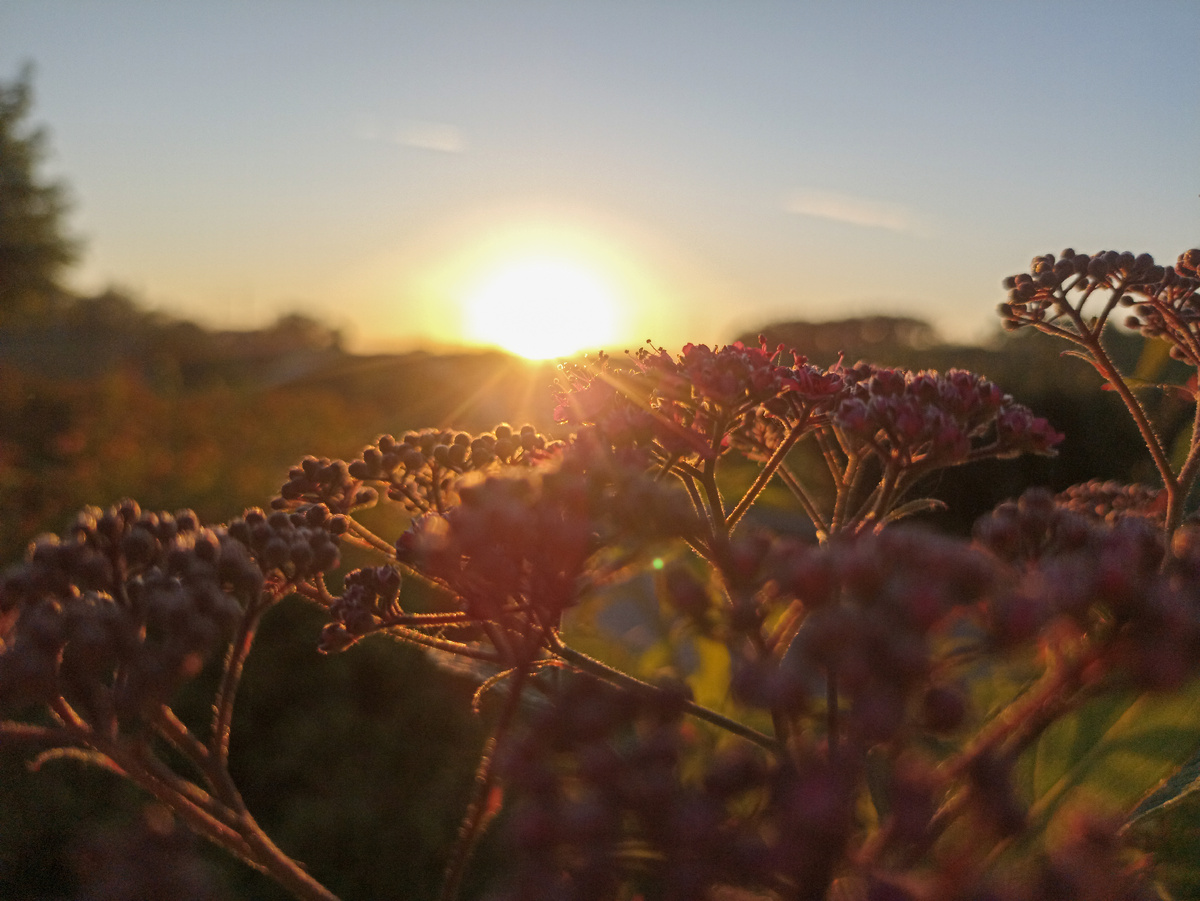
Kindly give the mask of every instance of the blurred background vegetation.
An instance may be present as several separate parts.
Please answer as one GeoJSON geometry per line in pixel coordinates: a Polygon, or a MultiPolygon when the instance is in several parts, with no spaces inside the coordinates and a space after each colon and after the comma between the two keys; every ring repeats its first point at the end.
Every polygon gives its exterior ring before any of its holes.
{"type": "MultiPolygon", "coordinates": [[[[46,138],[25,124],[31,91],[27,74],[0,89],[0,564],[12,564],[38,532],[62,530],[83,504],[108,505],[130,495],[148,509],[194,508],[205,521],[220,522],[274,496],[292,464],[305,454],[350,458],[380,433],[430,426],[485,430],[504,420],[550,428],[552,368],[495,353],[359,356],[344,351],[338,332],[304,315],[290,315],[257,332],[213,331],[145,309],[136,298],[114,289],[95,296],[73,296],[60,281],[79,248],[66,229],[66,189],[39,177],[46,138]]],[[[321,657],[315,650],[322,614],[292,599],[270,613],[248,666],[234,729],[233,766],[251,810],[278,843],[343,898],[434,897],[484,733],[469,709],[473,685],[407,647],[370,639],[341,656],[321,657]]],[[[932,524],[963,535],[976,516],[1033,483],[1059,489],[1088,478],[1147,480],[1151,471],[1116,397],[1100,392],[1097,375],[1039,335],[998,336],[986,346],[949,346],[933,325],[899,315],[828,322],[787,322],[761,329],[769,342],[790,344],[819,364],[862,359],[915,368],[967,368],[985,374],[1068,435],[1058,457],[1006,461],[954,470],[930,488],[950,505],[932,524]]],[[[0,747],[0,898],[86,898],[100,831],[136,828],[145,800],[111,774],[63,759],[29,773],[25,757],[0,747]]],[[[284,897],[273,884],[207,848],[198,848],[215,897],[267,899],[284,897]]],[[[1158,350],[1125,333],[1112,334],[1113,348],[1126,369],[1156,379],[1171,377],[1158,350]]],[[[1186,409],[1159,392],[1150,398],[1164,430],[1184,429],[1186,409]]],[[[475,869],[477,884],[499,851],[486,843],[475,869]]],[[[206,700],[198,694],[191,707],[202,718],[206,700]]]]}

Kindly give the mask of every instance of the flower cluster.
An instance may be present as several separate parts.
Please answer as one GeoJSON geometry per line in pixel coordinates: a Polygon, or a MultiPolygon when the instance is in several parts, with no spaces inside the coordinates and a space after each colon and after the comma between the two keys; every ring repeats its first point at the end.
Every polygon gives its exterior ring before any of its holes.
{"type": "Polygon", "coordinates": [[[775,423],[815,419],[817,413],[831,410],[843,385],[839,372],[822,370],[780,347],[771,352],[764,343],[759,347],[747,347],[740,342],[714,349],[704,345],[687,344],[676,358],[661,349],[642,349],[632,357],[632,369],[620,371],[609,368],[607,356],[601,356],[596,367],[566,366],[567,387],[558,394],[555,415],[560,422],[594,423],[615,447],[654,444],[662,457],[687,456],[711,457],[724,451],[735,432],[749,433],[756,420],[767,419],[775,423]],[[785,355],[791,355],[792,365],[784,364],[785,355]]]}
{"type": "Polygon", "coordinates": [[[503,624],[513,635],[513,641],[528,652],[545,642],[545,631],[556,627],[564,609],[573,605],[585,587],[589,564],[598,550],[692,534],[697,522],[689,501],[674,486],[658,484],[640,470],[624,465],[585,435],[562,453],[558,461],[529,471],[492,475],[458,485],[459,504],[442,513],[433,512],[417,518],[397,543],[396,559],[450,589],[469,617],[503,624]]]}
{"type": "Polygon", "coordinates": [[[975,523],[974,532],[975,541],[1006,562],[1024,565],[1041,559],[1075,551],[1085,544],[1092,529],[1088,517],[1073,508],[1071,503],[1059,503],[1048,489],[1029,489],[1017,500],[1004,502],[975,523]]]}
{"type": "Polygon", "coordinates": [[[477,435],[449,430],[429,429],[405,432],[399,440],[387,433],[381,436],[364,448],[359,458],[349,463],[309,457],[293,468],[275,506],[284,508],[321,501],[337,512],[348,513],[354,508],[375,504],[381,488],[389,500],[399,503],[410,514],[422,514],[434,510],[443,512],[458,502],[455,487],[460,477],[468,472],[489,471],[499,466],[527,467],[553,456],[561,448],[561,442],[552,441],[528,424],[517,430],[504,422],[491,431],[477,435]],[[374,482],[380,489],[363,483],[374,482]]]}
{"type": "Polygon", "coordinates": [[[660,349],[654,352],[643,350],[637,358],[642,369],[654,376],[662,403],[659,408],[674,420],[708,435],[737,423],[738,419],[759,411],[786,421],[801,420],[815,405],[829,409],[842,389],[842,378],[839,369],[827,371],[811,365],[801,356],[781,345],[772,352],[763,340],[759,347],[747,347],[739,342],[713,350],[706,345],[686,344],[677,359],[660,349]],[[784,363],[785,357],[792,360],[791,366],[784,363]]]}
{"type": "Polygon", "coordinates": [[[1165,340],[1172,357],[1200,370],[1200,314],[1195,295],[1200,283],[1200,248],[1181,253],[1175,266],[1158,266],[1151,255],[1106,251],[1089,256],[1067,248],[1058,258],[1051,254],[1035,257],[1028,272],[1005,279],[1010,297],[999,309],[1008,329],[1028,326],[1076,345],[1075,355],[1085,359],[1117,394],[1138,429],[1163,486],[1163,527],[1170,537],[1184,521],[1185,506],[1200,472],[1200,430],[1192,429],[1184,455],[1171,446],[1170,436],[1161,434],[1135,390],[1140,387],[1168,389],[1195,404],[1197,373],[1184,384],[1151,384],[1122,372],[1109,351],[1106,331],[1111,314],[1121,305],[1134,308],[1125,325],[1143,338],[1165,340]],[[1104,300],[1099,310],[1084,311],[1089,300],[1098,293],[1104,300]]]}
{"type": "Polygon", "coordinates": [[[1091,480],[1068,488],[1056,496],[1058,504],[1070,510],[1110,521],[1129,516],[1150,518],[1161,525],[1166,509],[1166,496],[1163,490],[1144,485],[1128,485],[1112,481],[1091,480]]]}
{"type": "Polygon", "coordinates": [[[48,703],[63,695],[95,726],[138,714],[166,701],[182,683],[198,674],[205,661],[239,621],[243,608],[257,598],[264,576],[243,545],[223,530],[204,529],[189,510],[175,514],[144,512],[131,500],[105,511],[90,508],[82,512],[65,538],[44,537],[32,546],[27,561],[7,572],[0,587],[0,615],[4,624],[0,666],[0,703],[48,703]]]}
{"type": "Polygon", "coordinates": [[[786,609],[770,645],[774,652],[768,657],[746,653],[734,660],[733,688],[744,703],[769,709],[784,709],[800,715],[822,711],[832,683],[849,705],[842,737],[861,747],[893,739],[903,730],[954,731],[967,714],[966,699],[954,673],[939,661],[946,631],[955,623],[952,613],[970,608],[995,589],[998,572],[987,556],[953,540],[925,532],[898,528],[814,546],[795,541],[779,541],[769,552],[763,566],[771,591],[759,595],[764,608],[758,619],[768,621],[772,609],[786,609]]]}
{"type": "Polygon", "coordinates": [[[375,489],[363,486],[361,480],[351,475],[348,464],[341,460],[306,456],[299,464],[290,469],[287,482],[281,488],[280,496],[271,503],[274,508],[281,509],[320,504],[339,514],[347,514],[358,508],[371,506],[377,501],[378,495],[375,489]]]}
{"type": "Polygon", "coordinates": [[[1103,251],[1090,255],[1067,248],[1059,255],[1048,254],[1033,258],[1029,272],[1011,276],[1004,281],[1010,297],[999,309],[1006,328],[1013,329],[1028,325],[1062,328],[1077,335],[1088,329],[1081,316],[1082,307],[1096,290],[1111,291],[1110,299],[1097,323],[1101,327],[1116,303],[1134,306],[1125,325],[1149,337],[1164,337],[1171,343],[1173,356],[1200,366],[1200,314],[1195,295],[1200,283],[1200,249],[1191,249],[1180,255],[1174,267],[1158,265],[1149,253],[1103,251]]]}
{"type": "Polygon", "coordinates": [[[1172,356],[1194,366],[1200,366],[1200,301],[1197,297],[1197,290],[1200,286],[1200,249],[1192,249],[1180,255],[1174,267],[1150,266],[1144,283],[1129,285],[1134,294],[1129,300],[1133,303],[1132,314],[1126,319],[1126,326],[1141,332],[1144,336],[1163,338],[1170,342],[1172,356]]]}
{"type": "Polygon", "coordinates": [[[686,901],[732,885],[768,888],[826,884],[845,848],[853,823],[855,765],[847,760],[830,761],[813,752],[802,755],[797,763],[775,761],[743,744],[733,744],[705,762],[698,774],[694,757],[695,733],[681,721],[683,694],[667,692],[639,695],[617,690],[589,678],[569,678],[547,707],[511,742],[501,769],[515,800],[506,831],[515,863],[509,886],[494,901],[576,898],[585,901],[613,898],[632,875],[648,896],[686,901]]]}
{"type": "Polygon", "coordinates": [[[444,511],[457,502],[453,487],[460,475],[470,471],[487,470],[497,464],[508,466],[529,466],[553,452],[554,444],[528,424],[517,431],[503,422],[490,432],[471,437],[469,433],[428,430],[406,433],[398,443],[388,435],[381,436],[376,446],[364,449],[362,460],[351,464],[352,473],[361,477],[386,482],[388,498],[403,504],[412,513],[424,513],[433,510],[444,511]]]}
{"type": "Polygon", "coordinates": [[[342,514],[331,514],[325,504],[313,504],[289,513],[278,509],[268,514],[257,508],[246,511],[243,516],[230,522],[227,528],[228,534],[248,547],[264,572],[278,571],[287,581],[301,581],[337,567],[340,562],[338,539],[348,529],[348,519],[342,514]]]}
{"type": "Polygon", "coordinates": [[[1076,634],[1089,634],[1100,643],[1111,666],[1126,674],[1140,689],[1174,689],[1200,670],[1200,584],[1194,577],[1200,570],[1200,542],[1193,527],[1177,532],[1172,553],[1168,556],[1161,529],[1145,516],[1120,516],[1098,519],[1094,514],[1077,512],[1069,503],[1060,503],[1046,490],[1031,489],[1017,502],[1005,503],[976,525],[976,541],[1016,567],[1008,588],[994,597],[990,608],[992,636],[1002,644],[1028,640],[1046,631],[1050,622],[1071,623],[1076,634]]]}
{"type": "Polygon", "coordinates": [[[677,358],[661,350],[644,349],[632,358],[632,369],[615,370],[603,355],[595,368],[565,367],[568,386],[559,393],[556,415],[563,421],[593,423],[599,435],[615,449],[640,449],[665,472],[676,474],[707,513],[718,537],[738,520],[775,472],[779,473],[821,536],[876,525],[892,516],[917,481],[934,469],[989,457],[1008,457],[1026,453],[1052,454],[1063,436],[984,378],[959,370],[917,373],[865,364],[820,369],[784,346],[749,348],[739,343],[714,350],[704,345],[687,345],[677,358]],[[765,469],[727,519],[725,510],[713,502],[715,464],[730,447],[765,469]],[[786,463],[789,452],[808,438],[822,454],[838,498],[831,509],[821,509],[816,499],[829,493],[826,486],[810,485],[813,472],[798,477],[786,463]],[[866,458],[874,458],[881,468],[858,465],[866,458]],[[880,490],[872,490],[871,479],[879,479],[880,490]]]}
{"type": "MultiPolygon", "coordinates": [[[[1194,263],[1187,274],[1157,265],[1150,254],[1135,255],[1131,252],[1103,251],[1090,255],[1067,248],[1058,255],[1048,254],[1032,258],[1029,271],[1005,279],[1004,286],[1009,292],[1008,300],[998,309],[1007,328],[1016,328],[1026,324],[1051,321],[1071,310],[1079,311],[1067,298],[1068,292],[1077,292],[1081,297],[1098,289],[1108,289],[1150,292],[1158,285],[1190,281],[1188,276],[1194,274],[1194,263]]],[[[1185,265],[1186,254],[1180,258],[1181,265],[1185,265]]]]}
{"type": "Polygon", "coordinates": [[[400,572],[393,566],[359,568],[346,575],[342,595],[335,599],[330,608],[331,621],[322,630],[319,647],[324,653],[343,650],[360,638],[393,622],[404,613],[398,601],[402,580],[400,572]]]}
{"type": "Polygon", "coordinates": [[[922,463],[952,465],[976,457],[1005,457],[1028,453],[1051,454],[1063,437],[1044,420],[1035,416],[988,380],[964,370],[950,370],[943,374],[928,371],[915,373],[861,363],[845,371],[848,388],[833,418],[839,429],[861,449],[878,457],[884,465],[904,467],[922,463]]]}

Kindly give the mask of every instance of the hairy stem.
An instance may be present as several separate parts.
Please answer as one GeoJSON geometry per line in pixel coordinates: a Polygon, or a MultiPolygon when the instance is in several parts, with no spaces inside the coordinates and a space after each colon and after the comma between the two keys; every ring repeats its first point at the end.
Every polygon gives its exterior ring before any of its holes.
{"type": "Polygon", "coordinates": [[[804,434],[807,427],[808,417],[793,425],[760,470],[752,484],[728,516],[727,523],[730,529],[734,528],[738,522],[758,497],[776,471],[782,464],[787,454],[804,434]]]}
{"type": "Polygon", "coordinates": [[[261,616],[270,603],[262,592],[257,599],[248,606],[239,625],[226,657],[222,678],[214,701],[212,731],[209,740],[209,749],[217,766],[224,769],[228,759],[233,709],[244,668],[244,663],[250,652],[261,616]]]}
{"type": "MultiPolygon", "coordinates": [[[[1134,394],[1104,347],[1102,336],[1105,319],[1124,291],[1124,285],[1114,285],[1103,315],[1090,325],[1084,320],[1080,311],[1091,292],[1087,292],[1077,308],[1063,300],[1062,308],[1075,327],[1077,335],[1073,336],[1063,330],[1038,324],[1039,330],[1069,338],[1085,348],[1092,366],[1119,396],[1133,419],[1158,471],[1168,498],[1168,511],[1177,511],[1183,501],[1178,499],[1179,485],[1162,442],[1154,430],[1143,406],[1134,394]]],[[[1167,530],[1168,538],[1174,531],[1170,524],[1167,530]]]]}
{"type": "Polygon", "coordinates": [[[528,675],[527,667],[522,666],[515,669],[511,690],[495,726],[484,747],[475,776],[475,787],[450,856],[438,901],[456,901],[467,867],[476,846],[493,814],[489,803],[495,776],[494,768],[499,745],[507,733],[519,705],[521,693],[528,675]]]}
{"type": "Polygon", "coordinates": [[[715,540],[722,546],[728,545],[730,530],[730,524],[727,520],[724,510],[724,504],[716,480],[716,473],[717,459],[713,457],[706,461],[700,482],[708,506],[710,519],[713,527],[715,540]]]}
{"type": "Polygon", "coordinates": [[[500,654],[477,646],[429,635],[411,628],[400,626],[390,626],[381,630],[381,634],[397,640],[473,659],[491,663],[501,663],[503,659],[500,654]]]}
{"type": "Polygon", "coordinates": [[[1165,526],[1168,537],[1172,535],[1182,521],[1184,509],[1198,474],[1200,474],[1200,400],[1194,400],[1194,408],[1189,452],[1179,472],[1177,479],[1178,486],[1175,497],[1168,496],[1168,507],[1165,526]]]}

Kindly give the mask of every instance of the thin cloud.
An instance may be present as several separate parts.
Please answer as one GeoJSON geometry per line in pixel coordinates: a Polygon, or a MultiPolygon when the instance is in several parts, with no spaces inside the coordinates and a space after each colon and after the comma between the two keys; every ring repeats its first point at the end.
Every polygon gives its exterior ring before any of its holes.
{"type": "Polygon", "coordinates": [[[406,120],[397,127],[392,136],[394,142],[403,146],[445,153],[463,153],[466,149],[466,142],[460,130],[456,127],[447,123],[413,120],[406,120]]]}
{"type": "Polygon", "coordinates": [[[906,234],[921,235],[926,231],[923,226],[904,206],[836,193],[806,190],[794,193],[785,203],[785,210],[796,214],[835,221],[867,228],[877,228],[906,234]]]}

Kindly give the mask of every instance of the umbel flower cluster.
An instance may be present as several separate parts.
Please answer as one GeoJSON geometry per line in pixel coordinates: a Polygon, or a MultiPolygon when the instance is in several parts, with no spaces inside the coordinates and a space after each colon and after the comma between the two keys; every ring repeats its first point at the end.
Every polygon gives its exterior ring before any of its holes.
{"type": "Polygon", "coordinates": [[[628,356],[564,365],[555,399],[558,433],[502,424],[483,434],[431,429],[377,437],[355,460],[302,459],[269,506],[208,529],[190,513],[146,514],[130,501],[110,511],[86,510],[64,538],[39,540],[0,583],[0,739],[49,754],[83,755],[134,780],[195,832],[266,872],[299,899],[334,898],[318,879],[275,846],[247,810],[229,772],[229,732],[241,671],[263,613],[291,594],[327,612],[318,647],[335,654],[376,633],[469,661],[482,675],[475,706],[491,729],[456,844],[447,849],[442,900],[458,898],[480,836],[494,829],[508,852],[504,870],[487,874],[491,901],[760,899],[910,901],[1161,898],[1159,875],[1137,829],[1190,790],[1179,769],[1200,747],[1200,724],[1186,719],[1200,690],[1200,532],[1185,507],[1200,464],[1200,428],[1182,453],[1173,450],[1106,349],[1107,318],[1118,305],[1133,309],[1128,327],[1169,344],[1178,360],[1200,366],[1194,302],[1200,250],[1164,268],[1145,255],[1068,252],[1036,258],[1000,310],[1009,328],[1032,327],[1071,341],[1127,405],[1161,478],[1155,487],[1092,482],[1058,493],[1034,487],[980,519],[969,541],[901,521],[939,506],[922,493],[946,467],[1055,451],[1063,435],[984,377],[961,370],[915,372],[864,363],[817,367],[786,347],[686,345],[678,355],[650,346],[628,356]],[[618,667],[630,655],[602,652],[601,611],[649,596],[665,623],[663,668],[618,667]],[[180,689],[206,670],[218,670],[211,723],[186,725],[172,708],[180,689]],[[751,513],[769,500],[807,523],[782,535],[751,513]],[[389,505],[405,524],[399,535],[374,532],[362,510],[389,505]],[[1112,760],[1137,751],[1137,771],[1112,779],[1112,760]],[[344,573],[339,560],[347,549],[374,559],[344,573]]]}

